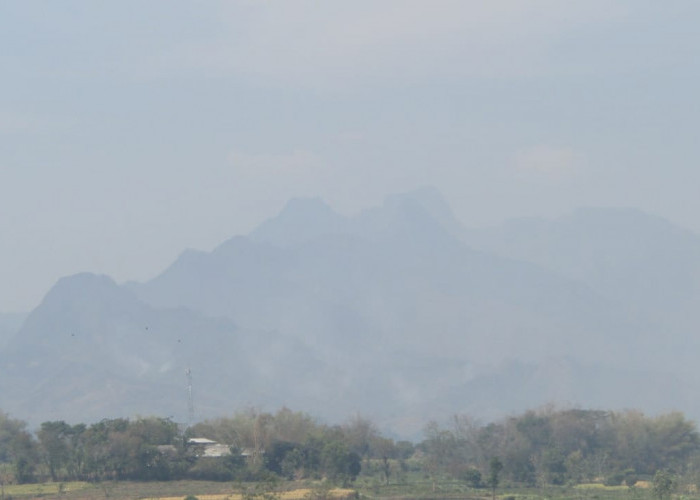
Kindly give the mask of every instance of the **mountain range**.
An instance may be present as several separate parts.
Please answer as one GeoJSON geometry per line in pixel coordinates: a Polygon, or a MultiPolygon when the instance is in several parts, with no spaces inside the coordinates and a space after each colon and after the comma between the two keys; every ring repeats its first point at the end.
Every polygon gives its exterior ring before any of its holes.
{"type": "Polygon", "coordinates": [[[196,419],[223,416],[249,406],[272,409],[287,405],[335,422],[360,412],[401,436],[414,436],[428,420],[464,411],[486,419],[547,403],[610,408],[636,407],[649,412],[678,409],[697,419],[700,414],[694,395],[700,385],[700,371],[694,366],[700,299],[700,236],[660,218],[630,209],[582,209],[559,219],[517,219],[489,229],[463,228],[445,200],[431,187],[387,198],[383,205],[349,217],[340,215],[319,199],[293,199],[275,216],[247,235],[235,236],[209,252],[186,249],[166,270],[147,282],[118,284],[108,277],[85,273],[61,279],[20,325],[0,316],[0,408],[35,424],[45,420],[92,421],[107,417],[152,414],[187,421],[189,382],[184,373],[189,369],[196,419]]]}

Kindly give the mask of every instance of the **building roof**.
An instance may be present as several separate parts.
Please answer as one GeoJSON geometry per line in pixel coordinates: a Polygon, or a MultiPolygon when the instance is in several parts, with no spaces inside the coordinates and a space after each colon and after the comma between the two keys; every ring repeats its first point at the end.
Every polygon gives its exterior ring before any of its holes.
{"type": "Polygon", "coordinates": [[[202,456],[207,457],[219,457],[231,455],[231,450],[229,446],[222,444],[215,444],[213,445],[209,445],[205,447],[204,451],[202,456]]]}
{"type": "Polygon", "coordinates": [[[211,440],[207,438],[189,438],[187,442],[188,444],[205,445],[212,445],[219,444],[215,441],[211,440]]]}

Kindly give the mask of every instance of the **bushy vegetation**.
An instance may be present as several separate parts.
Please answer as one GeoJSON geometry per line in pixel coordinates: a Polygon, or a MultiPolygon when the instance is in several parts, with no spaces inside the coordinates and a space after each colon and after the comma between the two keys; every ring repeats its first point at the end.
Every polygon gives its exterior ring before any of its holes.
{"type": "MultiPolygon", "coordinates": [[[[637,411],[613,412],[590,410],[554,410],[542,409],[482,425],[467,416],[455,416],[451,426],[441,427],[433,423],[426,426],[425,439],[418,448],[425,453],[425,465],[431,474],[442,473],[456,478],[464,475],[466,471],[477,470],[487,477],[490,461],[497,456],[503,465],[502,476],[509,482],[528,485],[577,483],[599,481],[618,485],[639,477],[650,477],[659,470],[668,470],[676,474],[693,473],[700,448],[700,439],[694,423],[685,419],[681,413],[671,413],[655,417],[648,417],[637,411]]],[[[473,483],[474,472],[467,475],[473,483]]]]}
{"type": "Polygon", "coordinates": [[[273,478],[324,478],[339,484],[351,483],[361,471],[360,456],[354,449],[353,426],[328,426],[319,424],[308,415],[284,409],[274,414],[247,412],[229,418],[204,422],[181,432],[176,424],[168,419],[153,417],[133,419],[108,419],[88,426],[84,424],[70,425],[62,421],[44,422],[35,434],[28,432],[25,423],[0,413],[0,470],[6,483],[29,483],[39,480],[66,481],[155,480],[160,481],[184,478],[221,481],[261,481],[273,478]],[[188,444],[189,437],[207,437],[229,446],[229,453],[218,457],[205,456],[202,446],[188,444]]]}
{"type": "Polygon", "coordinates": [[[325,480],[325,484],[348,485],[360,477],[364,486],[376,488],[415,482],[433,491],[448,483],[463,489],[484,488],[483,495],[496,495],[496,489],[506,486],[541,487],[593,483],[631,487],[641,478],[652,486],[651,493],[663,500],[682,482],[695,485],[700,477],[700,438],[694,424],[678,412],[650,418],[637,411],[613,412],[590,410],[538,410],[484,424],[464,415],[455,416],[449,425],[427,424],[422,442],[395,441],[382,435],[371,421],[358,416],[339,426],[326,426],[307,414],[283,409],[274,414],[248,411],[225,418],[202,422],[184,431],[170,420],[155,417],[105,420],[92,424],[71,425],[64,422],[44,422],[35,433],[29,432],[25,423],[0,412],[0,484],[16,483],[86,481],[101,483],[119,480],[164,481],[179,479],[271,483],[287,480],[325,480]],[[189,441],[193,437],[209,439],[226,445],[231,452],[217,457],[204,456],[202,447],[189,441]]]}

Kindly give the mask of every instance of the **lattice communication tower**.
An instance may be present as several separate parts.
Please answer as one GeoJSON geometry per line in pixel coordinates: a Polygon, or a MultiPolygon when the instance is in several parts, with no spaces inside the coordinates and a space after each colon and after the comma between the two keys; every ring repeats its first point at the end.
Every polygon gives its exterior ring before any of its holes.
{"type": "Polygon", "coordinates": [[[188,409],[188,420],[187,424],[188,428],[192,426],[194,422],[194,404],[193,400],[192,379],[192,372],[190,367],[188,367],[185,372],[187,380],[188,409]]]}

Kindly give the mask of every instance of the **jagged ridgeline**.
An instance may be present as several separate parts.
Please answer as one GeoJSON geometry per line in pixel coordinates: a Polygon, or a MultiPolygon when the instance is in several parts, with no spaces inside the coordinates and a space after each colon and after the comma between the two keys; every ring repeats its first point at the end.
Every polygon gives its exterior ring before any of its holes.
{"type": "Polygon", "coordinates": [[[196,420],[224,415],[246,406],[273,408],[285,405],[301,408],[334,422],[358,411],[373,416],[381,427],[413,437],[426,420],[464,411],[487,419],[549,402],[606,408],[636,407],[650,412],[678,409],[699,417],[696,331],[700,325],[700,237],[661,219],[634,210],[586,209],[556,220],[519,219],[491,229],[463,228],[437,191],[426,189],[388,198],[382,206],[349,217],[338,214],[319,199],[291,200],[282,212],[247,235],[233,237],[210,252],[188,250],[150,282],[118,284],[108,277],[83,273],[61,279],[0,348],[0,407],[35,424],[47,420],[81,421],[158,413],[186,423],[188,410],[186,370],[190,369],[196,420]]]}

